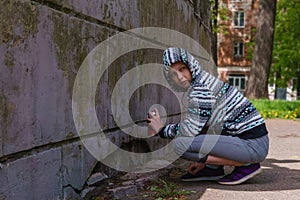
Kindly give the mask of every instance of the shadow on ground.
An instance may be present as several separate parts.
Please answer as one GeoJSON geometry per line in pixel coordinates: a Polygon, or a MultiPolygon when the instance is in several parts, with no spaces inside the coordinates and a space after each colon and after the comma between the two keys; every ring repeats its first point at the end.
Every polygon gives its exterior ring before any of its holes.
{"type": "MultiPolygon", "coordinates": [[[[300,189],[300,169],[292,169],[288,167],[293,164],[300,163],[300,160],[284,160],[270,159],[266,159],[262,164],[263,170],[261,174],[246,182],[240,185],[233,186],[229,186],[221,185],[215,182],[180,182],[180,177],[181,173],[176,176],[170,176],[166,181],[174,182],[182,189],[196,191],[196,193],[188,198],[190,199],[199,199],[204,193],[208,188],[216,189],[221,190],[246,191],[272,191],[289,190],[293,190],[300,189]]],[[[176,168],[173,169],[176,170],[176,168]]]]}

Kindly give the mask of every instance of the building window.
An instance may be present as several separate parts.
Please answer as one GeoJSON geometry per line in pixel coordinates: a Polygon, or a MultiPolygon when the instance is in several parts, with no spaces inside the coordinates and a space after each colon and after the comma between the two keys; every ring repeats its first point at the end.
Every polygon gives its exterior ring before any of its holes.
{"type": "Polygon", "coordinates": [[[242,11],[236,11],[235,13],[234,11],[233,26],[236,28],[244,28],[245,23],[244,22],[245,18],[244,20],[244,12],[242,11]]]}
{"type": "Polygon", "coordinates": [[[230,74],[228,77],[229,84],[235,87],[242,92],[244,92],[246,88],[246,82],[245,75],[241,74],[230,74]]]}
{"type": "Polygon", "coordinates": [[[244,54],[244,43],[242,42],[234,42],[234,49],[233,47],[234,53],[234,57],[242,57],[244,54]]]}

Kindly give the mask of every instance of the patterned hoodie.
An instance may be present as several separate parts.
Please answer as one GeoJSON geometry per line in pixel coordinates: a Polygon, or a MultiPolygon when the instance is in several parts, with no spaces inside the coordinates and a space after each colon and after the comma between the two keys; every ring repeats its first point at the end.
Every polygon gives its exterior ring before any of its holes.
{"type": "Polygon", "coordinates": [[[176,91],[183,92],[187,92],[188,108],[186,117],[183,121],[177,124],[170,124],[161,129],[159,135],[164,138],[173,138],[176,136],[195,136],[201,133],[205,129],[209,127],[207,134],[218,134],[236,136],[246,139],[256,138],[267,134],[264,120],[256,109],[247,98],[242,95],[237,89],[223,82],[202,69],[198,61],[187,51],[181,48],[176,48],[172,47],[165,50],[163,55],[164,73],[166,79],[172,88],[176,91]],[[192,76],[192,81],[188,89],[183,89],[177,86],[172,80],[169,75],[169,71],[172,64],[177,62],[182,62],[188,66],[192,76]]]}

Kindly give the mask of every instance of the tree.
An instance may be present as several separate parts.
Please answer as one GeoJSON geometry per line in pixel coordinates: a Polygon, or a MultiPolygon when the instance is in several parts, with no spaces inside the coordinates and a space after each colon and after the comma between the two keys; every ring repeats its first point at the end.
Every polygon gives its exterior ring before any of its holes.
{"type": "Polygon", "coordinates": [[[255,99],[262,98],[268,98],[268,79],[271,65],[272,61],[272,54],[274,33],[274,29],[276,10],[276,0],[259,0],[259,6],[258,21],[256,31],[254,52],[253,53],[252,66],[246,88],[245,95],[249,98],[255,99]]]}
{"type": "Polygon", "coordinates": [[[222,4],[221,4],[219,0],[209,0],[210,4],[210,24],[212,28],[212,32],[213,36],[212,38],[215,45],[214,46],[212,51],[213,55],[214,61],[217,65],[218,61],[218,55],[217,50],[218,52],[218,47],[217,43],[218,43],[217,39],[218,37],[218,33],[222,33],[223,35],[228,34],[227,28],[228,29],[227,25],[223,24],[220,24],[219,21],[230,20],[230,18],[228,15],[228,8],[222,4]]]}
{"type": "Polygon", "coordinates": [[[278,2],[276,15],[275,30],[274,42],[273,51],[273,65],[271,69],[270,78],[270,83],[275,83],[276,87],[280,87],[284,88],[287,87],[287,83],[293,78],[297,78],[297,90],[298,98],[299,100],[300,88],[300,11],[300,0],[279,0],[278,2]]]}

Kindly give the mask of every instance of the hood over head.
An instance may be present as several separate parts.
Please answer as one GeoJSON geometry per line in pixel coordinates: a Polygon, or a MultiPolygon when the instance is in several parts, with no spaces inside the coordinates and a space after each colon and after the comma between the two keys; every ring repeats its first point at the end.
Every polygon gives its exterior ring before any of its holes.
{"type": "Polygon", "coordinates": [[[164,71],[164,75],[166,79],[172,88],[176,91],[183,92],[187,90],[176,85],[170,77],[169,75],[169,71],[171,67],[171,65],[178,62],[182,62],[186,64],[190,71],[192,75],[192,83],[200,73],[201,69],[201,67],[198,61],[188,52],[185,49],[173,47],[170,47],[164,51],[163,56],[164,71]]]}

